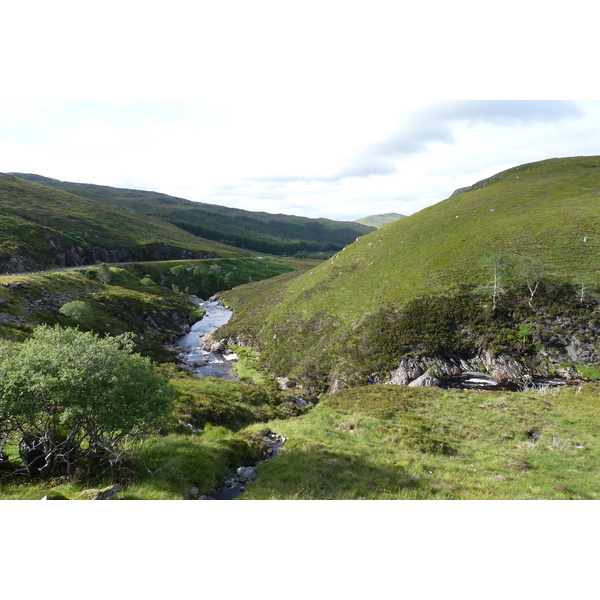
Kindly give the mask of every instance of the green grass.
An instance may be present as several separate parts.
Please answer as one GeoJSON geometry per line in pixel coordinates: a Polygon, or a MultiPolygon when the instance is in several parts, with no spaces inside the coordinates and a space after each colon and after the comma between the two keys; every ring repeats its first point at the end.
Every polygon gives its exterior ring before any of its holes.
{"type": "Polygon", "coordinates": [[[0,337],[21,342],[32,332],[32,327],[41,324],[60,324],[66,326],[78,326],[77,322],[59,313],[62,305],[75,300],[83,301],[91,307],[93,314],[93,323],[89,328],[98,333],[119,334],[129,330],[138,335],[138,350],[164,360],[170,359],[163,347],[164,342],[182,333],[185,324],[201,318],[203,310],[188,300],[187,293],[206,298],[235,284],[269,277],[314,264],[314,262],[287,258],[264,257],[260,258],[216,259],[138,263],[110,267],[111,278],[107,285],[98,281],[98,268],[30,274],[0,276],[0,337]],[[141,280],[150,273],[153,283],[145,286],[141,280]]]}
{"type": "Polygon", "coordinates": [[[600,217],[597,210],[600,185],[600,156],[544,161],[511,169],[476,185],[472,190],[450,198],[365,236],[310,271],[237,288],[223,295],[235,309],[234,317],[225,329],[231,337],[241,335],[268,356],[271,365],[278,375],[285,375],[280,366],[310,373],[319,365],[329,377],[334,377],[336,364],[345,352],[348,338],[360,330],[382,306],[400,306],[425,295],[453,294],[462,289],[473,291],[490,280],[492,272],[479,264],[482,258],[496,251],[513,258],[526,258],[543,263],[547,280],[564,280],[593,289],[600,287],[600,217]]]}
{"type": "Polygon", "coordinates": [[[268,421],[275,418],[286,418],[290,413],[288,398],[273,385],[263,385],[245,382],[239,382],[210,377],[197,377],[171,364],[165,364],[160,367],[162,372],[170,378],[177,392],[178,398],[172,424],[168,429],[182,434],[190,429],[181,423],[191,424],[195,429],[202,429],[207,423],[226,427],[233,431],[239,431],[251,423],[268,421]]]}
{"type": "Polygon", "coordinates": [[[169,499],[190,499],[190,487],[196,487],[201,494],[208,495],[211,488],[218,489],[233,467],[259,457],[259,451],[255,441],[233,433],[224,427],[207,425],[203,432],[193,435],[170,434],[162,437],[154,437],[143,442],[137,451],[138,460],[134,462],[138,480],[127,487],[119,497],[124,500],[169,499]]]}
{"type": "MultiPolygon", "coordinates": [[[[160,432],[134,447],[136,459],[129,463],[136,475],[118,495],[123,499],[187,499],[192,485],[203,494],[219,487],[233,467],[250,464],[260,457],[260,437],[269,430],[289,438],[275,460],[259,464],[256,477],[240,499],[415,499],[419,500],[600,499],[600,482],[596,474],[600,466],[599,385],[593,384],[536,392],[519,393],[460,391],[380,385],[356,388],[325,397],[313,410],[294,416],[286,414],[280,393],[243,383],[197,378],[165,366],[176,386],[178,399],[174,412],[160,432]],[[198,425],[210,411],[210,421],[195,432],[177,423],[180,419],[198,425]]],[[[95,482],[71,481],[32,482],[0,480],[1,499],[38,499],[45,495],[77,499],[83,490],[116,483],[114,479],[106,478],[95,482]]]]}
{"type": "MultiPolygon", "coordinates": [[[[131,458],[128,462],[124,481],[119,475],[107,476],[94,480],[78,480],[75,473],[68,482],[59,478],[47,482],[6,479],[0,478],[0,499],[39,499],[46,495],[78,500],[82,491],[92,488],[100,488],[119,482],[124,488],[118,497],[122,499],[188,499],[190,487],[196,487],[201,494],[208,494],[211,488],[218,488],[233,467],[251,464],[261,457],[260,437],[268,428],[258,425],[251,432],[244,429],[250,424],[254,424],[299,413],[291,408],[284,394],[272,388],[212,378],[198,378],[172,365],[162,364],[160,372],[171,379],[176,393],[176,401],[172,412],[157,432],[145,440],[136,442],[130,448],[131,458]]],[[[7,453],[13,461],[19,458],[15,448],[8,448],[7,453]]]]}
{"type": "Polygon", "coordinates": [[[11,479],[0,479],[0,499],[38,500],[46,496],[52,499],[82,500],[82,491],[90,489],[99,489],[119,482],[123,489],[118,495],[119,500],[175,500],[190,499],[190,487],[196,487],[201,494],[208,494],[211,488],[219,488],[233,466],[259,458],[259,447],[256,440],[251,437],[233,433],[224,427],[208,425],[205,430],[193,435],[172,434],[151,437],[131,447],[136,458],[129,461],[129,482],[121,480],[116,476],[87,481],[79,480],[75,475],[70,482],[59,478],[49,481],[15,481],[11,479]]]}
{"type": "Polygon", "coordinates": [[[436,389],[416,389],[399,386],[371,386],[338,393],[328,397],[309,413],[299,418],[268,423],[272,430],[289,438],[276,460],[259,465],[257,478],[248,488],[242,499],[600,499],[600,484],[597,475],[600,462],[598,419],[600,415],[598,387],[588,386],[580,394],[573,388],[550,394],[453,392],[436,389]],[[534,442],[534,432],[539,432],[539,439],[534,442]]]}

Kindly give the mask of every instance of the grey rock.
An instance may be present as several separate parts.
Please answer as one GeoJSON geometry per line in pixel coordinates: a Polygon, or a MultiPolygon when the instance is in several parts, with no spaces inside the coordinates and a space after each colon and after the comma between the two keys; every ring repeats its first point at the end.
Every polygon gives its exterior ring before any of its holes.
{"type": "Polygon", "coordinates": [[[440,380],[436,377],[428,370],[422,375],[408,384],[410,388],[411,387],[431,387],[440,385],[440,380]]]}

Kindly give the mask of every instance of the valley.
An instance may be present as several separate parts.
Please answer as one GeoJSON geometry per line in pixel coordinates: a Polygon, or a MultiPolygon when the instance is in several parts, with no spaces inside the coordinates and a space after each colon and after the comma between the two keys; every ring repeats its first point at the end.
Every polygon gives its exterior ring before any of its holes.
{"type": "Polygon", "coordinates": [[[1,261],[5,275],[0,276],[0,358],[8,360],[44,326],[67,328],[103,337],[133,334],[133,352],[149,359],[174,395],[171,405],[143,436],[128,439],[117,469],[96,473],[84,460],[58,468],[45,478],[23,474],[23,447],[11,426],[11,414],[0,401],[0,499],[79,499],[118,483],[118,499],[191,499],[217,497],[224,481],[244,488],[241,499],[598,499],[600,355],[600,226],[599,214],[600,157],[575,157],[522,165],[465,188],[429,208],[376,229],[346,231],[353,238],[322,243],[322,223],[299,245],[271,241],[281,254],[258,253],[267,237],[258,232],[254,244],[226,244],[224,234],[198,238],[192,227],[180,228],[176,214],[156,207],[173,205],[191,213],[196,207],[158,194],[65,183],[36,176],[0,176],[1,261]],[[210,341],[228,369],[197,377],[209,357],[197,348],[205,310],[222,310],[208,298],[229,306],[210,341]],[[453,388],[443,383],[466,373],[490,388],[453,388]],[[252,466],[246,479],[233,480],[231,471],[252,466]],[[68,266],[78,269],[33,273],[27,271],[68,266]],[[277,460],[263,460],[276,443],[277,460]],[[541,377],[571,384],[550,387],[541,377]]]}

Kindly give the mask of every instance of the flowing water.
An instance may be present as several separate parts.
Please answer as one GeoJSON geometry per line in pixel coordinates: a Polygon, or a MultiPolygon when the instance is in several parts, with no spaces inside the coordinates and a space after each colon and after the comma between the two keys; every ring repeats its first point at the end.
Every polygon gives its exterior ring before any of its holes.
{"type": "Polygon", "coordinates": [[[219,327],[227,323],[232,315],[232,311],[216,302],[207,301],[198,303],[206,312],[203,318],[192,326],[189,333],[179,338],[175,344],[179,351],[179,356],[188,367],[191,372],[198,376],[211,376],[235,381],[239,380],[232,373],[233,366],[238,357],[234,354],[224,354],[220,352],[211,352],[206,341],[208,336],[219,327]]]}
{"type": "MultiPolygon", "coordinates": [[[[179,352],[179,357],[185,364],[188,370],[197,376],[211,376],[236,381],[240,381],[230,373],[237,358],[236,354],[225,354],[221,352],[213,352],[209,349],[208,336],[221,326],[227,323],[232,315],[232,311],[214,301],[198,302],[205,311],[204,317],[193,325],[189,333],[181,337],[174,343],[179,352]]],[[[275,458],[279,449],[283,446],[286,438],[272,433],[264,435],[262,441],[264,448],[262,459],[250,466],[240,467],[227,477],[222,487],[217,490],[211,490],[211,496],[201,496],[200,499],[232,500],[239,496],[246,488],[247,483],[255,477],[254,467],[262,462],[275,458]]]]}

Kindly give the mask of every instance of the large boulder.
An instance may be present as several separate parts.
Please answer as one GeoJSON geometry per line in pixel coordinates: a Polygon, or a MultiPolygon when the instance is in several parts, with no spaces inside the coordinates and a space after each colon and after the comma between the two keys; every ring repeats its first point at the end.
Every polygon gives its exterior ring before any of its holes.
{"type": "Polygon", "coordinates": [[[424,374],[409,383],[409,387],[431,387],[440,385],[440,380],[428,369],[424,374]]]}

